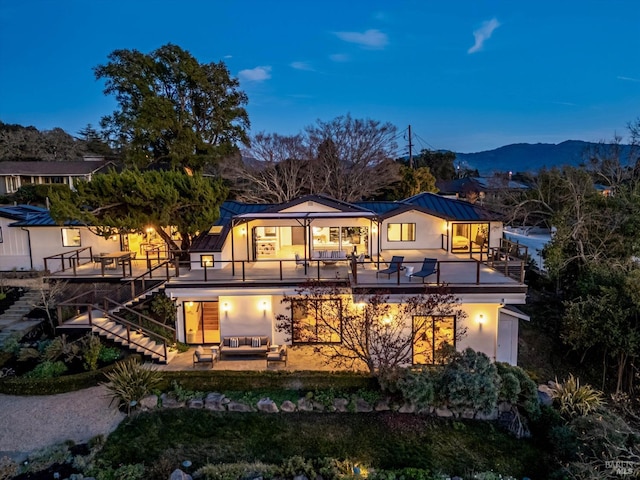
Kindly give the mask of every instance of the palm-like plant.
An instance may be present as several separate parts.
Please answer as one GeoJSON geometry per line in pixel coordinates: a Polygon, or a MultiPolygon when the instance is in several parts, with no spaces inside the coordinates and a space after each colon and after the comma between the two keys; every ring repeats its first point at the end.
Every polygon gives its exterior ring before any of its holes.
{"type": "Polygon", "coordinates": [[[118,408],[125,409],[129,415],[131,408],[137,406],[141,399],[152,392],[161,380],[160,372],[151,367],[145,367],[139,363],[136,359],[132,358],[120,363],[110,372],[106,374],[109,383],[104,383],[112,399],[118,402],[118,408]]]}
{"type": "Polygon", "coordinates": [[[568,378],[562,383],[556,382],[551,388],[553,397],[559,406],[560,413],[569,417],[584,416],[590,414],[604,405],[603,394],[589,385],[580,385],[579,379],[570,374],[568,378]]]}

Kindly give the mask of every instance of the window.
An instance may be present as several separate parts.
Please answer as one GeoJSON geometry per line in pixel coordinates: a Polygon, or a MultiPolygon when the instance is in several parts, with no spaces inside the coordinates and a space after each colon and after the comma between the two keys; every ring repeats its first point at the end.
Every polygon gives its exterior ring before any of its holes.
{"type": "Polygon", "coordinates": [[[413,364],[440,364],[444,362],[455,347],[455,337],[456,325],[455,316],[415,316],[413,319],[413,327],[415,334],[415,339],[413,347],[413,364]]]}
{"type": "Polygon", "coordinates": [[[388,224],[387,231],[387,237],[388,241],[415,241],[415,237],[416,223],[407,223],[395,224],[391,223],[393,224],[388,224]]]}
{"type": "Polygon", "coordinates": [[[214,265],[214,256],[212,255],[201,255],[200,258],[201,267],[205,268],[206,267],[213,267],[214,265]]]}
{"type": "Polygon", "coordinates": [[[341,313],[342,303],[340,299],[334,299],[320,300],[313,299],[309,300],[295,300],[291,303],[293,333],[292,338],[293,343],[341,343],[341,313]]]}
{"type": "Polygon", "coordinates": [[[81,239],[80,230],[76,228],[62,228],[62,241],[63,247],[81,247],[81,239]]]}
{"type": "Polygon", "coordinates": [[[1,226],[0,229],[0,243],[3,243],[2,228],[1,226]]]}

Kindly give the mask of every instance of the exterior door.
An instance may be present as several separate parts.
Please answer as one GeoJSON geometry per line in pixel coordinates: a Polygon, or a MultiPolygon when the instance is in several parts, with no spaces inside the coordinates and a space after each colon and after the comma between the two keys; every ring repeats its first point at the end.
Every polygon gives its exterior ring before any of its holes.
{"type": "Polygon", "coordinates": [[[183,303],[186,338],[188,344],[212,344],[221,342],[220,341],[219,301],[213,301],[197,302],[189,301],[183,303]]]}
{"type": "MultiPolygon", "coordinates": [[[[517,361],[516,355],[514,355],[514,344],[517,339],[514,341],[514,323],[519,320],[504,315],[500,315],[498,326],[497,351],[496,356],[496,361],[509,363],[510,364],[515,365],[517,361]]],[[[515,330],[516,339],[517,337],[517,327],[515,330]]]]}

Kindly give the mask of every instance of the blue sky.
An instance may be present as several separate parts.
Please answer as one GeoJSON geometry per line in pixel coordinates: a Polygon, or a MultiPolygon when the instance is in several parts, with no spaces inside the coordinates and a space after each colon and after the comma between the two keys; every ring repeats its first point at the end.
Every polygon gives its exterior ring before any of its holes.
{"type": "Polygon", "coordinates": [[[416,147],[472,152],[520,142],[556,143],[569,139],[600,141],[625,132],[627,123],[640,117],[640,0],[579,1],[403,0],[388,1],[330,0],[211,0],[195,1],[139,0],[5,0],[0,3],[0,121],[47,129],[59,127],[74,135],[89,123],[98,126],[100,118],[115,109],[114,98],[103,95],[103,83],[94,79],[92,68],[107,61],[108,54],[116,49],[136,49],[146,53],[171,42],[189,51],[201,62],[224,61],[249,97],[248,110],[254,134],[261,131],[294,134],[318,119],[329,120],[344,114],[394,123],[401,131],[412,125],[416,147]]]}

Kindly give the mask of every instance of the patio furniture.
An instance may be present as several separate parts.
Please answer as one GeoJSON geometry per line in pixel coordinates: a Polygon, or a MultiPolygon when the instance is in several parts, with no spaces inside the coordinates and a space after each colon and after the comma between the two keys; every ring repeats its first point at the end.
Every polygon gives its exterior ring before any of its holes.
{"type": "Polygon", "coordinates": [[[286,345],[272,345],[267,353],[266,359],[267,363],[267,368],[270,363],[284,363],[286,367],[287,359],[287,350],[286,345]]]}
{"type": "Polygon", "coordinates": [[[301,266],[307,266],[309,265],[304,258],[303,260],[297,252],[295,255],[295,263],[296,267],[301,266]]]}
{"type": "Polygon", "coordinates": [[[270,340],[268,336],[256,335],[251,336],[229,336],[223,337],[220,346],[220,357],[236,355],[240,356],[251,355],[264,355],[269,350],[270,340]]]}
{"type": "Polygon", "coordinates": [[[318,250],[313,252],[312,260],[321,260],[324,265],[334,265],[338,262],[348,260],[347,256],[345,252],[341,250],[318,250]]]}
{"type": "Polygon", "coordinates": [[[193,355],[193,366],[200,363],[211,363],[211,368],[213,368],[214,363],[217,358],[217,349],[211,348],[211,354],[205,354],[202,346],[198,346],[195,351],[193,355]]]}
{"type": "Polygon", "coordinates": [[[390,275],[395,274],[402,268],[402,263],[404,260],[404,256],[393,256],[391,260],[387,269],[379,270],[376,274],[376,278],[380,274],[387,274],[390,279],[390,275]]]}
{"type": "Polygon", "coordinates": [[[425,258],[422,265],[421,270],[415,272],[410,275],[411,278],[416,277],[422,278],[422,281],[424,284],[425,278],[437,272],[437,259],[429,258],[425,258]]]}

